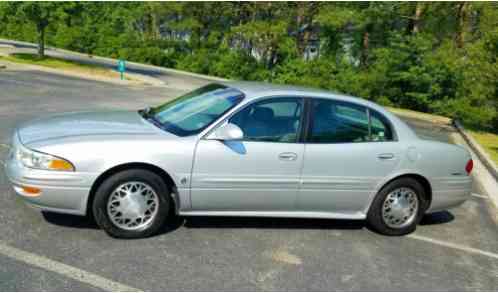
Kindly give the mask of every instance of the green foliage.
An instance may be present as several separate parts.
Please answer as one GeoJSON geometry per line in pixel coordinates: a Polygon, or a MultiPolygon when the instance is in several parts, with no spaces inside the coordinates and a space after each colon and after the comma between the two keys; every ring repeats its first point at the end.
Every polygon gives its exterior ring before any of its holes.
{"type": "Polygon", "coordinates": [[[375,78],[368,87],[372,89],[371,96],[387,96],[396,105],[421,111],[430,111],[434,102],[456,98],[456,88],[460,79],[460,74],[452,60],[446,57],[453,55],[451,46],[436,48],[430,38],[422,34],[406,36],[396,34],[391,38],[390,46],[374,50],[374,62],[367,72],[375,78]]]}
{"type": "Polygon", "coordinates": [[[255,59],[241,51],[225,50],[218,53],[221,55],[213,65],[210,74],[217,76],[224,76],[230,79],[247,80],[258,80],[259,78],[253,75],[259,71],[265,68],[259,68],[258,64],[255,59]]]}
{"type": "Polygon", "coordinates": [[[466,2],[339,2],[333,3],[315,2],[64,2],[0,2],[0,37],[39,42],[41,26],[46,32],[46,41],[51,45],[91,54],[120,58],[234,79],[255,80],[318,87],[366,98],[382,104],[441,114],[461,119],[467,124],[479,128],[498,131],[498,5],[494,3],[466,2]],[[319,51],[317,58],[304,58],[313,43],[319,51]]]}
{"type": "MultiPolygon", "coordinates": [[[[37,40],[39,49],[37,50],[40,57],[44,57],[45,35],[45,30],[50,24],[58,20],[61,20],[67,17],[66,11],[77,4],[69,2],[64,3],[48,2],[5,2],[0,7],[0,15],[6,22],[25,25],[28,24],[32,25],[32,28],[28,30],[31,38],[33,35],[33,30],[36,30],[37,40]]],[[[10,31],[13,28],[9,28],[10,31]]]]}

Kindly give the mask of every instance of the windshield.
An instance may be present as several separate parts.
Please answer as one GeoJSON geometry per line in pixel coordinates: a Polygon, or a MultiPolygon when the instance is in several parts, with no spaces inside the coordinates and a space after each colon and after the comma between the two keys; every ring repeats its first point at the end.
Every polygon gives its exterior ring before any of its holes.
{"type": "Polygon", "coordinates": [[[243,93],[235,89],[218,84],[209,84],[150,110],[150,116],[165,130],[179,136],[186,136],[196,134],[200,132],[239,103],[241,102],[244,97],[243,93]]]}

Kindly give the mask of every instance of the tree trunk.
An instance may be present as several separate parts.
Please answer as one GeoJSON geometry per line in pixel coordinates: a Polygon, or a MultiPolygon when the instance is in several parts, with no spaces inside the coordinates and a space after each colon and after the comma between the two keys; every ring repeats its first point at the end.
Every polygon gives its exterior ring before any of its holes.
{"type": "Polygon", "coordinates": [[[414,34],[418,33],[420,30],[420,28],[421,18],[424,6],[423,5],[425,4],[418,2],[416,5],[415,13],[413,21],[413,25],[412,32],[414,34]]]}
{"type": "Polygon", "coordinates": [[[456,44],[458,48],[463,48],[464,44],[465,44],[466,38],[468,18],[468,12],[470,4],[466,3],[468,2],[462,2],[464,3],[459,3],[457,7],[458,10],[457,15],[457,26],[458,24],[456,39],[456,44]]]}
{"type": "Polygon", "coordinates": [[[369,46],[370,44],[370,35],[368,27],[363,34],[362,41],[361,60],[361,65],[365,68],[368,64],[369,46]]]}
{"type": "Polygon", "coordinates": [[[277,52],[276,48],[272,46],[270,49],[268,61],[267,65],[267,69],[272,70],[276,63],[277,59],[277,52]]]}
{"type": "Polygon", "coordinates": [[[158,22],[158,18],[156,12],[152,11],[150,15],[151,17],[151,30],[152,40],[158,40],[160,37],[160,31],[158,22]]]}
{"type": "Polygon", "coordinates": [[[44,58],[45,56],[45,26],[41,25],[37,25],[38,41],[38,54],[39,58],[44,58]]]}
{"type": "Polygon", "coordinates": [[[297,49],[300,56],[303,57],[306,49],[309,44],[313,33],[314,35],[313,24],[313,20],[316,13],[316,3],[310,2],[312,3],[304,2],[299,2],[297,8],[297,17],[296,22],[297,26],[296,38],[297,49]]]}
{"type": "Polygon", "coordinates": [[[409,18],[408,24],[406,28],[406,33],[409,34],[415,34],[419,32],[420,30],[421,20],[424,9],[424,3],[418,2],[417,2],[415,6],[415,10],[412,12],[413,14],[409,16],[408,20],[409,18]]]}
{"type": "Polygon", "coordinates": [[[307,4],[308,3],[299,3],[297,7],[297,18],[296,35],[296,39],[297,49],[300,56],[303,56],[304,51],[306,46],[304,38],[303,33],[301,30],[304,24],[305,13],[304,11],[305,7],[303,6],[307,4]]]}

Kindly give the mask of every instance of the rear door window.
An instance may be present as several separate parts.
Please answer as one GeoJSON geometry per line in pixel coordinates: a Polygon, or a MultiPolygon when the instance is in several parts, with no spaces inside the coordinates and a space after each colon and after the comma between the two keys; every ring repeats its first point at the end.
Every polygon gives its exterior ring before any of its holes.
{"type": "Polygon", "coordinates": [[[345,143],[372,142],[393,141],[393,133],[390,122],[382,115],[376,111],[361,105],[352,103],[327,99],[313,99],[311,103],[311,119],[307,141],[311,143],[345,143]]]}
{"type": "Polygon", "coordinates": [[[332,100],[320,99],[312,100],[311,113],[312,120],[311,123],[311,130],[309,136],[308,141],[314,143],[348,143],[369,141],[369,124],[368,115],[365,107],[359,106],[354,104],[344,103],[332,100]]]}

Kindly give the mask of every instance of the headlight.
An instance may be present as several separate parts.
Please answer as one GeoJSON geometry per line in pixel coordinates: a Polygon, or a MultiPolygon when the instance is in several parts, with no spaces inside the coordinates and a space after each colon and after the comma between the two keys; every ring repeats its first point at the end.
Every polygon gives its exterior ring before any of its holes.
{"type": "Polygon", "coordinates": [[[15,154],[16,159],[21,162],[25,166],[30,168],[47,170],[66,171],[74,171],[74,166],[68,161],[58,157],[31,150],[24,147],[18,145],[15,154]]]}

